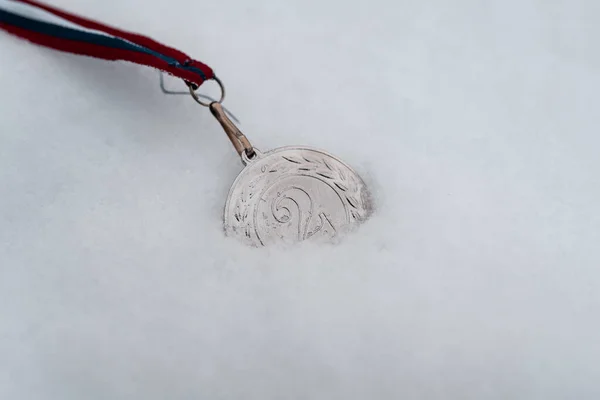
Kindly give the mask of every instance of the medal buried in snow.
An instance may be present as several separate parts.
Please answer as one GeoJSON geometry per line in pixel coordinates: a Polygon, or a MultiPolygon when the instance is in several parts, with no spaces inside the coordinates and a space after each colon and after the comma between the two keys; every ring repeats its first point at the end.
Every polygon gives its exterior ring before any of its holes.
{"type": "Polygon", "coordinates": [[[307,147],[293,146],[262,152],[255,148],[227,116],[221,104],[225,96],[224,86],[209,66],[174,48],[162,44],[148,37],[109,26],[42,3],[37,0],[0,0],[0,29],[34,43],[61,51],[107,60],[121,60],[152,67],[184,80],[189,88],[189,92],[198,103],[209,108],[220,123],[240,156],[245,167],[231,186],[224,210],[224,229],[227,235],[237,237],[249,245],[262,246],[279,243],[294,243],[306,240],[317,241],[335,241],[365,220],[371,213],[370,197],[365,183],[349,166],[331,154],[307,147]],[[206,80],[215,80],[221,88],[221,98],[217,101],[205,102],[199,98],[208,98],[195,92],[206,80]]]}
{"type": "MultiPolygon", "coordinates": [[[[264,246],[280,243],[292,244],[306,240],[321,242],[335,242],[368,218],[371,212],[371,202],[367,187],[361,178],[352,168],[336,157],[324,151],[304,146],[288,146],[264,152],[253,147],[245,136],[226,115],[219,101],[208,104],[211,112],[220,123],[240,156],[245,167],[235,180],[229,192],[224,209],[224,229],[227,236],[235,237],[252,246],[264,246]]],[[[191,87],[190,92],[195,95],[191,87]]]]}
{"type": "Polygon", "coordinates": [[[226,202],[224,214],[224,224],[226,235],[238,237],[250,245],[261,246],[282,242],[293,243],[305,240],[326,241],[337,240],[339,236],[365,220],[369,213],[369,202],[366,186],[360,177],[347,165],[335,157],[323,151],[307,147],[289,146],[262,153],[255,149],[255,156],[251,159],[243,152],[242,159],[246,166],[238,176],[231,188],[226,202]]]}

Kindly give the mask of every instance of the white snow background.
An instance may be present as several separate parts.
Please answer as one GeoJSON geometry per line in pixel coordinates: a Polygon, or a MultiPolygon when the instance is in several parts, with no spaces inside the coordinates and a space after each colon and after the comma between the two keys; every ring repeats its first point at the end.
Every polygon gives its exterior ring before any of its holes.
{"type": "MultiPolygon", "coordinates": [[[[41,48],[0,32],[0,399],[580,399],[598,399],[600,395],[600,3],[596,0],[403,0],[343,1],[339,0],[103,1],[53,0],[53,5],[158,39],[210,64],[228,87],[227,105],[242,121],[241,128],[261,150],[301,143],[329,150],[352,165],[374,190],[377,212],[368,223],[338,246],[305,245],[294,248],[249,249],[222,234],[222,207],[230,185],[242,167],[236,153],[209,112],[185,96],[165,96],[159,90],[156,71],[129,64],[93,60],[41,48]]],[[[170,78],[169,86],[181,88],[179,81],[170,78]]]]}

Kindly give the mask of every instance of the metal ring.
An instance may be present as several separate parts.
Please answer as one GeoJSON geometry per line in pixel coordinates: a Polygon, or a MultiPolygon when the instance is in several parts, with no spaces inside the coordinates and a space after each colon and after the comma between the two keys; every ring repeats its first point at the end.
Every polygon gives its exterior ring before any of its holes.
{"type": "MultiPolygon", "coordinates": [[[[188,83],[189,92],[196,102],[203,106],[208,107],[210,106],[210,103],[202,101],[198,95],[195,91],[192,85],[188,83]]],[[[218,84],[221,90],[221,94],[220,98],[217,102],[217,103],[221,104],[225,98],[226,91],[224,86],[220,79],[219,80],[216,76],[212,78],[218,83],[218,84]]]]}
{"type": "Polygon", "coordinates": [[[257,149],[255,148],[251,148],[249,149],[245,148],[240,154],[242,160],[242,164],[247,165],[257,160],[257,159],[262,157],[262,153],[257,149]]]}

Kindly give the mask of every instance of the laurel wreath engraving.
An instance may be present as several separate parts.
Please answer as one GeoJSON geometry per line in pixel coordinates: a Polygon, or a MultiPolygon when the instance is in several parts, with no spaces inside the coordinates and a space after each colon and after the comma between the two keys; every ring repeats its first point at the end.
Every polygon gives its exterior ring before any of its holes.
{"type": "Polygon", "coordinates": [[[291,172],[299,175],[318,176],[330,186],[338,189],[341,198],[345,200],[349,206],[348,209],[352,217],[359,222],[365,220],[367,211],[362,194],[362,185],[358,183],[352,174],[348,174],[339,166],[321,157],[282,155],[279,162],[261,168],[262,174],[256,178],[246,187],[242,190],[235,206],[234,213],[235,220],[232,228],[236,231],[242,230],[243,235],[249,239],[252,238],[252,222],[249,216],[251,200],[257,193],[256,188],[259,182],[273,173],[281,174],[291,172]]]}
{"type": "Polygon", "coordinates": [[[332,187],[335,186],[342,192],[348,204],[351,206],[350,210],[352,217],[360,221],[364,218],[364,207],[362,197],[360,194],[360,187],[352,176],[347,177],[343,170],[334,166],[331,162],[327,162],[324,158],[315,158],[303,156],[301,158],[293,156],[280,156],[284,159],[291,163],[304,166],[298,168],[298,172],[303,173],[312,172],[328,181],[332,187]]]}

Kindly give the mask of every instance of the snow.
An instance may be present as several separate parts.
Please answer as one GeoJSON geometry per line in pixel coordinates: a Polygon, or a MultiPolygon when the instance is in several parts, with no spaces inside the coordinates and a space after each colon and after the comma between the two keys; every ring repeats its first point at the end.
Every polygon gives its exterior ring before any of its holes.
{"type": "Polygon", "coordinates": [[[374,191],[377,210],[371,220],[339,246],[302,245],[295,248],[249,249],[222,235],[221,218],[225,195],[242,165],[211,113],[185,96],[163,96],[155,71],[132,65],[91,60],[37,47],[0,33],[0,399],[597,399],[600,395],[600,179],[599,134],[600,46],[600,3],[593,0],[422,1],[418,0],[326,1],[223,0],[216,2],[122,0],[118,2],[55,0],[52,4],[149,36],[181,49],[212,66],[228,87],[227,105],[242,121],[241,128],[261,150],[299,143],[326,149],[353,165],[374,191]]]}

